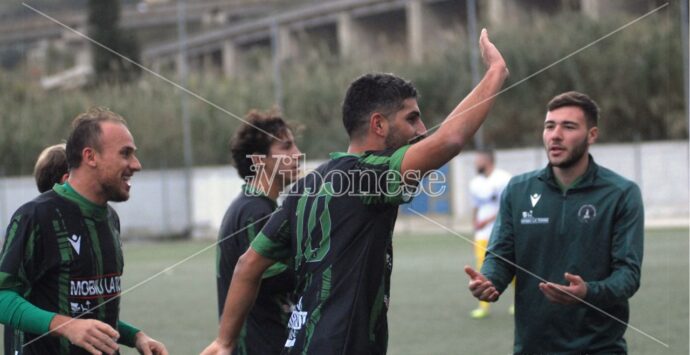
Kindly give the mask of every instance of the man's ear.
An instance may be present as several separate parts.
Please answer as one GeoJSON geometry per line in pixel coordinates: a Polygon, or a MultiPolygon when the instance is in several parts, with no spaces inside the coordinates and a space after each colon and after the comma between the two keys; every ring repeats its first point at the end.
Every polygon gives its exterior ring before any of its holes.
{"type": "Polygon", "coordinates": [[[82,163],[87,165],[91,167],[96,167],[97,164],[95,158],[96,160],[96,155],[97,153],[95,149],[91,147],[85,147],[82,151],[82,163]]]}
{"type": "Polygon", "coordinates": [[[374,112],[370,118],[370,132],[378,136],[383,137],[387,136],[388,126],[388,122],[387,118],[378,112],[374,112]]]}
{"type": "Polygon", "coordinates": [[[251,154],[250,156],[252,163],[253,166],[258,167],[256,168],[262,167],[265,165],[265,161],[266,155],[260,154],[251,154]]]}
{"type": "Polygon", "coordinates": [[[593,126],[595,127],[590,128],[588,132],[588,142],[590,145],[595,143],[598,137],[599,133],[598,127],[597,126],[593,126]]]}

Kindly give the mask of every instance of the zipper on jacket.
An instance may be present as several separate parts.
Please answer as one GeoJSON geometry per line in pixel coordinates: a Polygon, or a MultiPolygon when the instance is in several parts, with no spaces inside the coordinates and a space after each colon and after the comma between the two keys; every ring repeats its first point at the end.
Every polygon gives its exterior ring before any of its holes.
{"type": "Polygon", "coordinates": [[[562,237],[564,235],[565,227],[566,214],[567,194],[568,190],[564,190],[562,194],[563,200],[562,199],[561,220],[561,224],[559,233],[562,237]]]}

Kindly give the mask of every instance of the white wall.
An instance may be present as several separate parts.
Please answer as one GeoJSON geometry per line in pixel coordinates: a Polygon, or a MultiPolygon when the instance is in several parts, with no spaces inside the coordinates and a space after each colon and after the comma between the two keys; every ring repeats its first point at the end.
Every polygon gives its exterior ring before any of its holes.
{"type": "MultiPolygon", "coordinates": [[[[616,172],[621,175],[634,181],[640,186],[645,206],[645,214],[648,221],[657,223],[666,221],[687,222],[690,211],[689,189],[690,188],[688,141],[672,141],[670,142],[651,142],[638,145],[628,144],[595,144],[589,149],[596,163],[616,172]]],[[[474,152],[469,152],[458,157],[452,162],[453,180],[453,201],[455,220],[464,223],[469,223],[471,211],[467,188],[469,181],[475,174],[473,166],[474,152]]],[[[546,156],[543,148],[533,148],[496,151],[496,166],[515,175],[542,168],[547,164],[546,156]]]]}
{"type": "MultiPolygon", "coordinates": [[[[687,221],[690,211],[689,188],[688,141],[674,141],[670,142],[654,142],[637,145],[626,144],[594,145],[591,150],[596,162],[637,182],[642,190],[647,219],[651,221],[687,221]]],[[[112,204],[121,217],[123,238],[141,238],[158,237],[184,233],[189,230],[190,225],[187,219],[184,183],[184,172],[180,170],[141,171],[134,175],[130,201],[112,204]]],[[[240,191],[243,182],[231,166],[197,167],[193,172],[192,232],[196,236],[215,236],[227,207],[240,191]]],[[[466,185],[475,174],[473,166],[474,152],[465,152],[452,161],[451,168],[452,220],[457,224],[469,223],[471,211],[466,185]]],[[[4,233],[12,213],[23,203],[38,195],[33,178],[29,177],[0,178],[0,227],[4,233]]],[[[543,167],[546,163],[543,148],[528,148],[496,151],[497,166],[515,175],[543,167]]],[[[315,166],[318,162],[308,162],[307,171],[315,166]]]]}

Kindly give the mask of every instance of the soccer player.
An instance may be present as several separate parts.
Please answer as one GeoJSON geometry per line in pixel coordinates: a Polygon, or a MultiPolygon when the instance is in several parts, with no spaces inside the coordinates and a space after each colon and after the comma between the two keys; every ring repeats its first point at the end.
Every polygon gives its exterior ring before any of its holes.
{"type": "Polygon", "coordinates": [[[597,140],[599,110],[595,102],[580,92],[566,92],[555,97],[548,103],[543,132],[543,141],[549,163],[546,168],[514,177],[503,193],[499,215],[491,237],[487,254],[480,274],[466,265],[466,271],[470,277],[469,288],[472,294],[480,300],[491,302],[496,300],[512,278],[516,277],[514,353],[627,353],[627,346],[623,337],[629,317],[629,299],[639,287],[641,266],[643,254],[644,216],[640,190],[636,184],[597,164],[589,153],[589,146],[597,140]]]}
{"type": "Polygon", "coordinates": [[[141,353],[167,354],[165,347],[141,331],[119,319],[119,307],[123,259],[119,236],[119,219],[107,201],[126,201],[129,197],[130,177],[142,168],[135,154],[134,141],[122,117],[108,110],[96,108],[77,116],[66,145],[67,158],[70,171],[69,180],[20,207],[12,217],[0,258],[0,323],[11,326],[16,330],[14,340],[16,354],[95,354],[116,352],[121,344],[137,348],[141,353]]]}
{"type": "MultiPolygon", "coordinates": [[[[500,196],[511,177],[509,173],[495,167],[495,157],[492,149],[485,147],[477,150],[474,163],[478,175],[472,179],[469,186],[469,190],[473,207],[473,226],[475,231],[474,236],[475,241],[474,248],[477,268],[481,268],[488,244],[489,237],[491,233],[499,208],[500,196]]],[[[488,302],[480,301],[479,307],[471,312],[471,317],[475,319],[482,319],[488,316],[490,307],[488,302]]],[[[513,307],[510,307],[512,314],[513,307]]]]}
{"type": "MultiPolygon", "coordinates": [[[[40,153],[34,168],[34,176],[37,187],[40,193],[51,190],[54,185],[64,183],[68,177],[68,169],[65,148],[65,144],[63,143],[47,147],[40,153]]],[[[14,347],[14,329],[10,326],[4,326],[4,350],[6,354],[12,354],[14,347]]]]}
{"type": "Polygon", "coordinates": [[[458,105],[435,133],[411,146],[407,142],[426,133],[412,84],[391,74],[367,74],[355,80],[348,89],[343,104],[343,122],[350,139],[348,152],[331,154],[331,159],[296,183],[283,204],[270,219],[237,264],[225,306],[217,339],[205,350],[203,354],[227,354],[237,345],[236,340],[259,287],[263,272],[278,260],[292,258],[297,276],[297,303],[288,324],[289,332],[283,353],[336,354],[364,354],[385,353],[387,348],[387,314],[392,266],[392,235],[399,204],[409,201],[412,192],[407,187],[415,184],[424,173],[440,167],[459,153],[487,116],[495,96],[507,76],[506,64],[484,29],[480,38],[481,53],[488,69],[483,79],[465,99],[458,105]]]}
{"type": "MultiPolygon", "coordinates": [[[[246,116],[246,123],[238,129],[231,142],[231,149],[233,164],[242,178],[246,180],[243,190],[230,205],[223,219],[219,233],[219,242],[217,250],[217,285],[219,318],[222,313],[233,272],[239,258],[246,250],[277,207],[276,201],[280,192],[297,178],[300,151],[295,143],[292,131],[280,115],[275,112],[262,113],[253,111],[246,116]],[[269,134],[280,139],[273,139],[269,134]]],[[[260,289],[256,300],[240,333],[234,354],[280,354],[285,340],[286,326],[293,304],[291,297],[295,284],[295,277],[293,269],[283,262],[277,262],[264,272],[260,289]]]]}
{"type": "Polygon", "coordinates": [[[34,175],[39,192],[43,193],[44,192],[52,189],[55,184],[62,184],[68,179],[68,168],[66,152],[66,145],[63,143],[47,147],[40,154],[34,168],[34,175]]]}

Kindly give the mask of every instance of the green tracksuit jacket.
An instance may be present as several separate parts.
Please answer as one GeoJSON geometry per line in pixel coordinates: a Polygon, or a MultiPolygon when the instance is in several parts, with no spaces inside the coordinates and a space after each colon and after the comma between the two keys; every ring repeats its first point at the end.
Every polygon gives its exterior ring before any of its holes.
{"type": "Polygon", "coordinates": [[[550,167],[514,177],[502,195],[500,210],[481,271],[502,292],[516,276],[514,352],[527,354],[540,353],[624,353],[628,350],[623,336],[629,316],[628,300],[639,288],[644,236],[644,214],[640,190],[636,184],[605,168],[598,166],[590,156],[588,170],[571,188],[564,190],[559,187],[550,167]],[[584,300],[600,310],[585,304],[563,305],[550,303],[538,288],[539,280],[532,273],[550,282],[568,284],[563,277],[565,272],[581,276],[587,283],[588,290],[584,300]]]}

